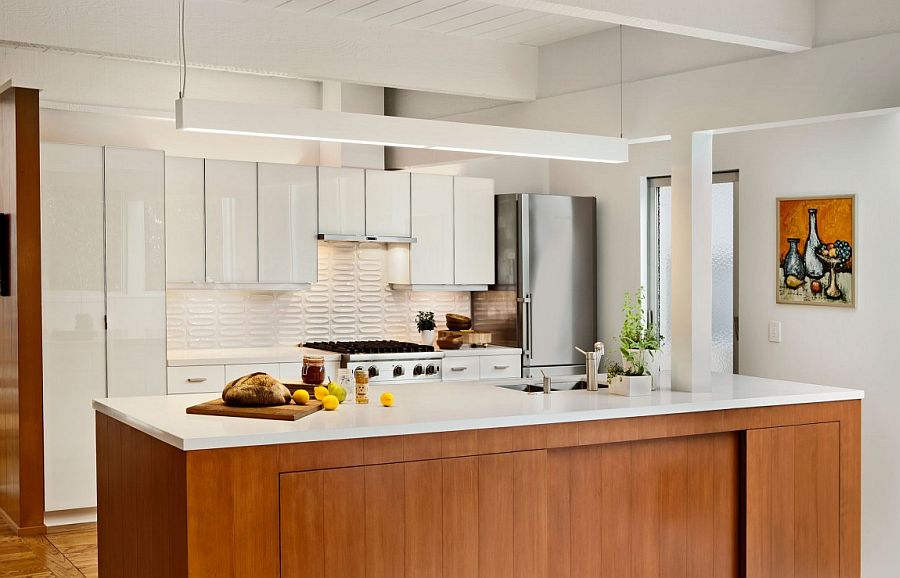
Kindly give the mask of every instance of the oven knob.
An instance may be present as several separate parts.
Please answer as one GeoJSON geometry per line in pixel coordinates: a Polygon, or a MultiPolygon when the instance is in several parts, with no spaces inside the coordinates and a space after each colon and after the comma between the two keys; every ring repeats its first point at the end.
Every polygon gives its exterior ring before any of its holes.
{"type": "Polygon", "coordinates": [[[423,366],[421,364],[417,364],[419,365],[416,365],[413,372],[414,376],[419,376],[423,374],[424,370],[423,366]]]}
{"type": "Polygon", "coordinates": [[[394,367],[393,371],[393,375],[395,378],[400,377],[404,375],[404,371],[403,367],[398,365],[394,367]]]}
{"type": "Polygon", "coordinates": [[[370,366],[368,369],[369,377],[372,378],[377,377],[379,374],[378,368],[375,366],[370,366]]]}
{"type": "Polygon", "coordinates": [[[426,367],[425,371],[426,375],[432,375],[436,373],[436,369],[434,365],[430,364],[426,367]]]}

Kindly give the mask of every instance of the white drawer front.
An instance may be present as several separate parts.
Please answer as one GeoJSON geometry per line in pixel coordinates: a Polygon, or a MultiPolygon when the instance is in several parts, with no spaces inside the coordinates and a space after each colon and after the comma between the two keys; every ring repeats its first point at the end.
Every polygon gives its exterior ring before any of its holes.
{"type": "Polygon", "coordinates": [[[480,357],[480,379],[496,379],[517,377],[521,377],[521,357],[518,355],[489,355],[480,357]]]}
{"type": "Polygon", "coordinates": [[[196,366],[168,367],[167,374],[168,394],[201,393],[220,393],[224,388],[225,382],[225,368],[221,365],[212,365],[208,366],[196,366]]]}
{"type": "Polygon", "coordinates": [[[264,372],[280,380],[280,368],[278,363],[271,364],[251,364],[229,365],[225,365],[225,379],[226,383],[255,372],[264,372]]]}
{"type": "Polygon", "coordinates": [[[443,381],[468,380],[475,380],[479,379],[479,357],[450,357],[444,359],[442,365],[443,381]]]}

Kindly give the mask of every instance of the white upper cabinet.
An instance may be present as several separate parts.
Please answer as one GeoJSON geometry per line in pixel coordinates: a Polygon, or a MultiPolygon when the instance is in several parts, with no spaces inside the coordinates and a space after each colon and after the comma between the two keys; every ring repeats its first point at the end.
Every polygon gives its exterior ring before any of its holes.
{"type": "Polygon", "coordinates": [[[350,235],[361,236],[366,234],[366,189],[364,169],[348,168],[318,167],[318,234],[350,235]]]}
{"type": "Polygon", "coordinates": [[[167,157],[165,167],[165,194],[166,260],[167,283],[205,283],[204,160],[197,158],[167,157]]]}
{"type": "Polygon", "coordinates": [[[454,177],[445,175],[411,174],[411,192],[412,236],[418,240],[410,247],[410,282],[416,284],[450,285],[454,283],[454,177]]]}
{"type": "Polygon", "coordinates": [[[258,228],[257,205],[257,164],[252,162],[212,160],[206,159],[205,167],[206,281],[216,283],[258,283],[258,228]]]}
{"type": "Polygon", "coordinates": [[[406,172],[394,171],[366,170],[365,195],[365,235],[372,236],[411,237],[411,217],[410,174],[406,172]]]}
{"type": "Polygon", "coordinates": [[[166,394],[166,374],[165,229],[164,222],[165,160],[163,151],[105,147],[106,263],[107,365],[108,395],[112,397],[166,394]]]}
{"type": "Polygon", "coordinates": [[[318,228],[317,205],[317,171],[315,167],[292,165],[259,163],[258,168],[259,283],[311,283],[317,281],[317,232],[318,228]]]}
{"type": "Polygon", "coordinates": [[[495,256],[494,183],[492,179],[471,177],[454,177],[454,221],[455,285],[489,285],[494,283],[495,275],[495,256]]]}

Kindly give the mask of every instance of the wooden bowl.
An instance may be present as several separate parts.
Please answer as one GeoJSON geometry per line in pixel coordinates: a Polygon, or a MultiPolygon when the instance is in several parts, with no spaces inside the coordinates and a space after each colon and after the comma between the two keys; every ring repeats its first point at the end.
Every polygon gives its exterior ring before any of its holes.
{"type": "Polygon", "coordinates": [[[440,349],[447,350],[452,350],[459,349],[463,344],[463,334],[457,331],[439,330],[435,344],[436,343],[440,349]]]}
{"type": "Polygon", "coordinates": [[[470,317],[452,313],[450,314],[446,314],[446,318],[447,328],[452,331],[462,331],[471,329],[472,325],[472,321],[470,317]]]}

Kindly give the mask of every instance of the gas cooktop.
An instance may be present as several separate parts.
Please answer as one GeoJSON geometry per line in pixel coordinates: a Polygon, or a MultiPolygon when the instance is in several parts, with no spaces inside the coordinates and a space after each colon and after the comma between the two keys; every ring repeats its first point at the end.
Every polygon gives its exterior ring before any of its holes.
{"type": "Polygon", "coordinates": [[[371,340],[369,341],[340,341],[306,342],[303,346],[309,348],[350,355],[367,355],[413,353],[427,353],[434,352],[434,346],[391,340],[371,340]]]}

